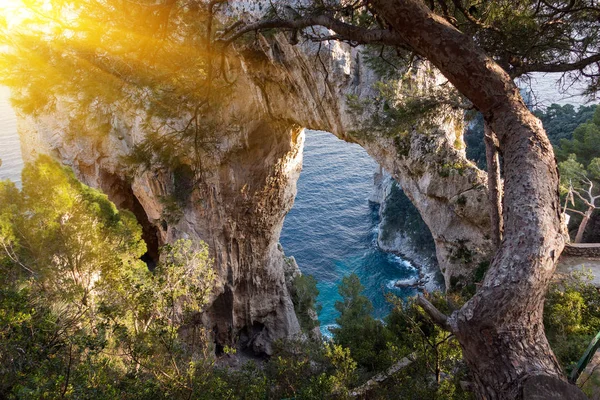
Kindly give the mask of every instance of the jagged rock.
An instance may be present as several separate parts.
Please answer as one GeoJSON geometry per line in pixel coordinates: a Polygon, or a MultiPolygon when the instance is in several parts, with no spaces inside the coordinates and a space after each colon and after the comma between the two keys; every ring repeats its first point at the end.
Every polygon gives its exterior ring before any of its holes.
{"type": "Polygon", "coordinates": [[[392,193],[392,187],[396,184],[390,174],[380,169],[374,176],[374,188],[369,200],[380,205],[379,210],[380,222],[378,226],[377,245],[381,250],[399,255],[410,262],[418,268],[420,279],[400,280],[394,284],[398,287],[407,287],[414,286],[426,289],[430,291],[440,290],[443,286],[440,277],[439,268],[435,254],[428,243],[421,243],[414,239],[410,233],[398,228],[389,220],[387,211],[389,207],[393,207],[393,202],[398,200],[392,193]]]}
{"type": "MultiPolygon", "coordinates": [[[[360,135],[361,125],[369,116],[358,116],[349,107],[347,100],[349,94],[364,98],[374,95],[373,87],[378,77],[367,66],[359,50],[336,42],[320,57],[328,72],[329,80],[334,85],[327,85],[318,73],[307,75],[305,71],[318,71],[323,69],[316,61],[317,45],[290,46],[283,35],[275,35],[269,48],[276,49],[276,57],[272,53],[256,65],[248,63],[248,72],[260,71],[260,75],[251,75],[253,80],[259,81],[272,115],[284,116],[305,127],[332,132],[339,138],[360,144],[400,185],[419,210],[434,237],[439,265],[448,286],[453,278],[468,279],[478,264],[489,259],[492,248],[488,237],[489,223],[486,189],[487,176],[466,159],[463,147],[456,145],[462,142],[462,114],[447,107],[431,122],[429,130],[409,132],[406,148],[400,148],[392,137],[360,135]]],[[[437,80],[437,75],[425,71],[429,68],[424,64],[412,77],[417,86],[437,80]]]]}
{"type": "Polygon", "coordinates": [[[397,280],[394,284],[394,286],[401,288],[408,287],[412,287],[421,286],[425,283],[420,279],[415,278],[411,278],[409,279],[401,280],[397,280]]]}

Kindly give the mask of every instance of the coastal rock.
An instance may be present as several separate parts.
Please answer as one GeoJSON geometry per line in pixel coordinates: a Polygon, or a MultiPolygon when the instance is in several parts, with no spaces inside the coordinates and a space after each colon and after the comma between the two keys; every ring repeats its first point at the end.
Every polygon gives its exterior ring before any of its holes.
{"type": "MultiPolygon", "coordinates": [[[[321,46],[310,42],[301,46],[291,46],[284,34],[276,34],[268,41],[263,39],[249,51],[264,51],[262,58],[256,55],[242,61],[250,79],[260,87],[270,114],[307,128],[331,132],[338,138],[361,145],[400,186],[419,211],[434,237],[438,264],[448,288],[452,281],[468,281],[479,264],[489,260],[493,251],[489,235],[489,218],[487,198],[487,176],[465,157],[462,112],[443,105],[424,127],[407,131],[399,137],[365,132],[365,124],[371,117],[366,110],[361,114],[349,104],[349,96],[365,102],[377,95],[375,88],[378,77],[365,60],[361,49],[332,41],[321,46]]],[[[446,84],[445,80],[425,62],[403,78],[412,88],[446,84]]]]}
{"type": "MultiPolygon", "coordinates": [[[[102,189],[117,206],[133,211],[144,228],[144,237],[149,247],[149,254],[156,259],[159,245],[181,238],[202,239],[209,245],[218,278],[212,294],[211,304],[203,317],[205,324],[213,333],[217,349],[225,345],[252,349],[256,353],[271,354],[274,340],[297,335],[300,329],[289,293],[285,272],[298,273],[295,261],[286,257],[278,243],[284,217],[291,207],[296,193],[296,183],[301,169],[304,132],[300,127],[275,130],[278,126],[261,124],[245,132],[239,132],[234,143],[228,136],[229,148],[210,161],[212,166],[202,175],[202,180],[182,207],[180,219],[174,221],[168,217],[163,200],[173,189],[173,175],[170,171],[152,170],[135,176],[131,183],[121,174],[125,167],[120,160],[130,151],[121,141],[114,141],[108,138],[92,145],[82,136],[71,141],[67,139],[62,119],[45,116],[35,118],[21,115],[19,127],[25,161],[30,160],[39,153],[49,154],[71,166],[84,183],[102,189]]],[[[137,127],[133,127],[134,131],[129,137],[145,134],[137,127]]],[[[121,131],[113,134],[126,134],[121,131]]]]}
{"type": "Polygon", "coordinates": [[[419,287],[424,286],[425,282],[422,279],[418,278],[408,278],[410,279],[399,280],[394,283],[394,286],[399,288],[414,287],[419,287]]]}
{"type": "MultiPolygon", "coordinates": [[[[419,240],[412,236],[410,232],[401,227],[397,227],[389,217],[388,206],[394,211],[395,202],[399,200],[393,191],[393,186],[397,184],[391,176],[385,171],[380,169],[373,177],[374,182],[373,191],[369,199],[371,202],[379,204],[379,215],[380,221],[378,226],[377,245],[381,250],[399,255],[408,260],[419,269],[420,279],[399,280],[394,285],[400,287],[418,286],[431,291],[439,290],[444,287],[443,278],[440,273],[433,244],[428,241],[433,239],[420,231],[419,240]]],[[[406,217],[412,219],[412,225],[420,226],[416,223],[420,216],[415,208],[415,216],[405,212],[406,217]]],[[[428,229],[426,226],[421,229],[428,229]]],[[[398,218],[395,214],[393,218],[398,218]]]]}

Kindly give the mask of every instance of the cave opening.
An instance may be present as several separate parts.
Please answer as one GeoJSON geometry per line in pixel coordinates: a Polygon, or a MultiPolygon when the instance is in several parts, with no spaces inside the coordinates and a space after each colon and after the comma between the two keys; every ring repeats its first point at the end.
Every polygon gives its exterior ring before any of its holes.
{"type": "Polygon", "coordinates": [[[118,208],[127,210],[133,213],[142,228],[142,238],[146,244],[147,249],[146,253],[140,259],[145,262],[149,269],[153,270],[156,266],[159,260],[159,249],[162,244],[160,238],[158,228],[151,223],[143,207],[133,192],[131,185],[126,182],[122,177],[101,169],[100,174],[101,189],[118,208]]]}
{"type": "MultiPolygon", "coordinates": [[[[344,276],[356,272],[365,288],[364,294],[373,302],[376,318],[383,318],[392,308],[385,298],[388,291],[402,297],[414,296],[418,290],[415,286],[395,287],[398,281],[417,281],[422,278],[417,264],[400,255],[400,249],[384,251],[378,246],[381,218],[379,201],[375,188],[376,178],[382,176],[381,168],[360,145],[347,143],[326,132],[316,131],[306,131],[303,167],[297,186],[297,194],[294,205],[286,217],[280,239],[287,256],[294,256],[302,272],[316,277],[320,294],[317,300],[322,307],[319,318],[323,334],[330,336],[328,328],[334,324],[338,315],[334,303],[342,298],[338,295],[338,286],[344,276]]],[[[407,199],[402,206],[415,214],[411,218],[420,219],[420,215],[407,199]]],[[[406,210],[399,210],[405,212],[404,217],[408,218],[406,210]]]]}

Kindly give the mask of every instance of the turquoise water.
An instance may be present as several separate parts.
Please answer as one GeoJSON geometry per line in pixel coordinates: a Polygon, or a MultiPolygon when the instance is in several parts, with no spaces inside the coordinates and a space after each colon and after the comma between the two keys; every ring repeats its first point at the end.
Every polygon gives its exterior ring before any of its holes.
{"type": "MultiPolygon", "coordinates": [[[[340,299],[336,289],[342,277],[353,272],[357,273],[366,289],[365,293],[373,302],[376,317],[383,318],[389,311],[389,305],[385,299],[385,294],[391,292],[402,297],[416,295],[416,288],[393,288],[394,281],[418,276],[418,270],[399,257],[379,250],[376,245],[376,231],[378,220],[377,206],[369,203],[367,198],[372,189],[373,175],[378,166],[360,146],[346,143],[327,133],[307,131],[303,168],[298,184],[298,192],[294,206],[286,217],[280,240],[287,255],[294,255],[303,273],[311,274],[317,279],[320,293],[318,300],[322,307],[319,317],[323,333],[328,334],[327,327],[335,323],[338,314],[334,307],[335,301],[340,299]]],[[[547,106],[553,103],[578,105],[584,103],[584,99],[575,94],[577,88],[573,88],[567,93],[559,93],[556,83],[559,78],[558,74],[533,74],[531,84],[535,94],[534,100],[537,106],[547,106]]]]}
{"type": "Polygon", "coordinates": [[[298,192],[294,206],[286,217],[280,240],[287,255],[294,255],[303,273],[314,275],[317,280],[320,293],[318,300],[322,307],[319,317],[324,334],[329,325],[334,324],[337,313],[333,305],[340,299],[336,288],[343,276],[356,272],[366,289],[365,294],[373,301],[376,317],[381,318],[389,312],[389,306],[385,299],[385,293],[392,292],[403,297],[416,294],[416,290],[409,288],[398,289],[393,287],[394,280],[418,277],[418,270],[399,257],[379,250],[376,245],[378,217],[378,206],[366,200],[373,189],[373,174],[377,169],[377,165],[360,146],[344,142],[325,132],[307,131],[304,153],[304,166],[298,182],[298,192]]]}

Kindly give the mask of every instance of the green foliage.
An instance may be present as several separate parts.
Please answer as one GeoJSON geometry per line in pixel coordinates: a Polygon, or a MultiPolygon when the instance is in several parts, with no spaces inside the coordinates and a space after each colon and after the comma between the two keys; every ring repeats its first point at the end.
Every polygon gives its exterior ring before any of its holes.
{"type": "Polygon", "coordinates": [[[275,343],[274,352],[269,361],[259,366],[252,362],[247,362],[239,369],[213,367],[207,374],[194,376],[192,382],[200,384],[203,391],[195,391],[192,398],[209,399],[282,399],[291,398],[311,400],[318,400],[327,398],[336,399],[348,399],[349,390],[356,382],[356,364],[350,356],[349,350],[332,343],[289,339],[275,343]]]}
{"type": "Polygon", "coordinates": [[[388,136],[394,137],[402,132],[409,131],[417,127],[424,129],[430,127],[428,116],[437,111],[441,102],[448,93],[441,91],[436,91],[430,88],[429,92],[412,87],[411,76],[407,75],[403,80],[396,80],[376,83],[375,88],[379,94],[374,101],[378,111],[373,114],[373,126],[377,127],[388,136]],[[405,93],[403,97],[399,97],[397,88],[399,84],[405,89],[405,93]]]}
{"type": "Polygon", "coordinates": [[[454,262],[460,262],[464,264],[468,264],[472,262],[474,254],[472,250],[468,246],[468,240],[457,240],[457,246],[452,249],[450,253],[450,259],[454,262]]]}
{"type": "Polygon", "coordinates": [[[489,261],[482,261],[477,267],[477,268],[474,273],[474,282],[482,282],[488,269],[489,269],[490,263],[489,261]]]}
{"type": "Polygon", "coordinates": [[[407,51],[401,52],[395,48],[387,46],[383,46],[365,45],[362,50],[362,54],[368,67],[373,71],[374,71],[377,77],[383,80],[396,79],[400,78],[402,74],[406,70],[410,63],[411,54],[407,51]]]}
{"type": "Polygon", "coordinates": [[[596,120],[600,120],[600,107],[597,107],[594,113],[594,117],[586,122],[578,126],[573,132],[572,139],[560,139],[560,146],[556,152],[558,160],[561,161],[566,160],[570,154],[576,154],[578,160],[586,166],[595,158],[600,158],[600,148],[597,143],[600,143],[600,124],[596,124],[596,120]]]}
{"type": "MultiPolygon", "coordinates": [[[[204,160],[216,150],[216,133],[225,131],[214,116],[223,97],[230,93],[231,84],[223,76],[210,42],[220,23],[210,16],[203,4],[185,4],[181,1],[170,1],[159,7],[147,1],[129,3],[88,0],[60,0],[44,1],[23,1],[23,13],[28,16],[17,26],[0,25],[0,83],[12,88],[12,103],[22,114],[34,116],[60,114],[61,126],[66,141],[77,139],[80,145],[90,147],[130,148],[132,152],[124,157],[129,176],[150,169],[173,174],[173,187],[166,188],[180,204],[184,197],[177,179],[184,165],[191,170],[186,189],[188,197],[205,168],[204,160]],[[144,132],[132,138],[125,132],[144,132]],[[127,140],[127,146],[119,146],[117,140],[127,140]],[[207,32],[210,19],[212,30],[207,32]]],[[[170,210],[164,220],[177,221],[178,217],[173,203],[169,203],[170,210]]]]}
{"type": "Polygon", "coordinates": [[[295,277],[293,283],[291,293],[294,309],[298,318],[301,327],[306,333],[319,326],[317,315],[321,307],[316,304],[316,300],[319,294],[317,287],[317,281],[313,276],[301,274],[295,277]]]}
{"type": "Polygon", "coordinates": [[[470,164],[462,162],[456,162],[452,163],[446,163],[442,164],[438,167],[440,176],[444,177],[448,177],[454,175],[463,175],[468,168],[470,164]]]}
{"type": "MultiPolygon", "coordinates": [[[[410,137],[413,131],[422,132],[431,131],[434,127],[434,119],[441,114],[447,112],[448,105],[455,106],[463,101],[461,97],[453,88],[446,86],[424,85],[426,77],[414,75],[411,69],[393,72],[395,79],[384,79],[373,84],[373,88],[376,93],[373,97],[361,98],[355,95],[347,95],[347,104],[359,128],[351,134],[367,140],[372,137],[379,135],[393,138],[399,154],[406,157],[410,149],[410,137]]],[[[378,65],[382,59],[375,57],[372,61],[376,59],[378,65]]],[[[462,146],[462,142],[458,140],[457,145],[462,146]]],[[[388,72],[380,71],[385,76],[388,72]]]]}
{"type": "MultiPolygon", "coordinates": [[[[466,399],[471,397],[460,388],[459,382],[466,373],[466,368],[462,363],[462,354],[457,341],[449,333],[442,330],[430,320],[423,310],[411,300],[403,301],[392,296],[388,299],[394,304],[393,311],[382,321],[376,320],[371,316],[372,306],[369,300],[361,294],[363,288],[357,276],[354,274],[344,277],[338,289],[343,300],[336,303],[336,309],[341,313],[337,321],[339,327],[333,330],[335,343],[349,349],[349,353],[356,362],[360,381],[365,381],[378,371],[384,371],[393,364],[410,355],[414,360],[410,366],[393,375],[385,384],[369,394],[369,398],[399,398],[466,399]]],[[[442,312],[451,313],[448,304],[441,294],[434,294],[429,298],[442,312]]]]}
{"type": "Polygon", "coordinates": [[[563,194],[568,191],[569,187],[573,186],[577,188],[581,188],[580,180],[588,174],[583,164],[579,163],[575,154],[570,154],[566,161],[559,162],[558,166],[561,176],[561,191],[563,194]]]}
{"type": "MultiPolygon", "coordinates": [[[[581,105],[576,110],[573,105],[569,104],[563,105],[553,104],[544,109],[540,108],[533,110],[534,115],[539,118],[542,122],[547,135],[554,147],[560,162],[568,158],[568,150],[564,151],[560,151],[559,145],[563,139],[570,141],[576,128],[585,123],[590,123],[597,108],[597,105],[581,105]]],[[[465,137],[467,158],[473,161],[482,169],[486,170],[485,146],[483,138],[484,125],[483,120],[483,116],[479,113],[475,113],[465,132],[465,137]]]]}
{"type": "MultiPolygon", "coordinates": [[[[45,398],[143,399],[284,398],[318,399],[327,398],[346,399],[354,387],[411,353],[416,353],[416,362],[390,379],[407,386],[385,386],[386,392],[373,391],[372,398],[387,398],[391,394],[419,393],[426,397],[443,399],[466,398],[454,381],[458,378],[460,351],[454,341],[433,325],[417,306],[398,304],[385,323],[371,317],[372,305],[361,293],[363,289],[356,275],[344,278],[339,290],[343,300],[335,304],[340,314],[333,344],[306,340],[287,340],[276,345],[274,355],[260,369],[251,362],[236,370],[217,367],[206,331],[199,324],[199,315],[207,301],[215,278],[206,245],[181,241],[162,247],[160,263],[151,272],[139,259],[145,250],[141,237],[141,229],[129,213],[119,211],[102,194],[79,183],[72,173],[44,156],[24,170],[22,191],[6,181],[0,184],[0,237],[3,247],[0,258],[0,360],[0,396],[8,398],[30,399],[45,398]]],[[[314,277],[297,277],[294,286],[295,306],[309,310],[313,308],[317,294],[314,277]]],[[[438,296],[431,300],[445,312],[449,311],[442,298],[438,296]]]]}
{"type": "Polygon", "coordinates": [[[584,274],[575,274],[552,284],[546,297],[544,312],[544,323],[546,334],[554,352],[560,362],[568,373],[573,368],[587,347],[590,341],[600,330],[600,294],[598,290],[591,282],[591,276],[584,274]]]}
{"type": "MultiPolygon", "coordinates": [[[[415,360],[410,366],[397,374],[376,393],[384,396],[396,398],[429,399],[471,399],[472,395],[463,391],[459,383],[461,379],[467,379],[467,370],[462,360],[462,353],[459,345],[452,335],[444,331],[431,321],[426,313],[412,300],[405,301],[395,298],[390,298],[395,307],[386,320],[386,326],[396,339],[395,350],[398,357],[413,354],[415,360]]],[[[440,293],[429,294],[429,300],[441,311],[448,314],[452,312],[444,296],[440,293]]]]}
{"type": "Polygon", "coordinates": [[[545,130],[551,142],[554,146],[558,145],[562,139],[571,139],[574,131],[577,127],[591,119],[597,106],[595,105],[580,105],[577,110],[572,104],[566,104],[562,106],[557,104],[552,104],[545,109],[538,109],[534,110],[534,114],[542,121],[545,130]]]}
{"type": "Polygon", "coordinates": [[[336,302],[335,307],[340,314],[336,321],[339,327],[332,329],[336,343],[344,347],[350,348],[352,356],[357,362],[359,366],[369,371],[381,370],[390,366],[392,360],[387,356],[388,343],[394,339],[381,321],[374,319],[371,315],[373,307],[369,299],[362,294],[364,289],[355,273],[343,278],[338,288],[342,301],[336,302]]]}
{"type": "Polygon", "coordinates": [[[266,377],[270,387],[269,398],[280,399],[286,398],[315,399],[331,398],[346,399],[351,386],[357,382],[355,373],[356,365],[348,350],[336,344],[319,342],[287,340],[279,343],[276,347],[274,355],[266,366],[266,377]]]}
{"type": "Polygon", "coordinates": [[[6,272],[16,278],[34,278],[42,283],[48,295],[57,295],[85,303],[98,279],[97,273],[111,271],[117,264],[139,264],[138,258],[147,250],[145,244],[141,239],[141,230],[131,213],[118,211],[105,195],[78,182],[71,172],[43,155],[36,163],[25,166],[22,176],[23,188],[20,193],[9,181],[0,183],[2,202],[0,241],[5,249],[4,258],[12,267],[6,272]]]}
{"type": "Polygon", "coordinates": [[[152,273],[139,258],[147,250],[141,238],[141,228],[130,213],[117,210],[105,195],[78,182],[71,172],[46,157],[40,157],[35,163],[24,166],[22,191],[7,181],[0,182],[0,324],[0,398],[115,398],[148,399],[188,393],[187,385],[192,377],[205,372],[211,367],[206,335],[196,322],[196,317],[208,300],[214,277],[206,245],[199,244],[193,248],[190,241],[180,241],[162,248],[161,261],[152,273]]]}
{"type": "MultiPolygon", "coordinates": [[[[600,150],[598,144],[600,140],[600,124],[596,123],[600,120],[600,107],[596,107],[593,117],[576,128],[571,139],[561,139],[560,146],[556,149],[557,159],[560,161],[558,165],[561,177],[561,194],[566,196],[563,200],[574,212],[569,213],[572,217],[569,223],[571,227],[579,227],[581,219],[581,212],[587,212],[597,206],[588,191],[600,185],[600,150]],[[574,197],[571,191],[575,193],[574,197]]],[[[592,192],[592,196],[598,194],[592,192]]],[[[585,229],[585,226],[580,229],[585,229]]]]}

